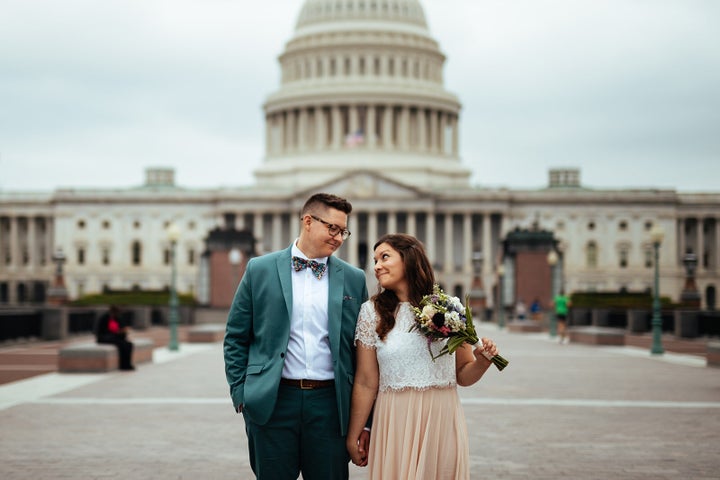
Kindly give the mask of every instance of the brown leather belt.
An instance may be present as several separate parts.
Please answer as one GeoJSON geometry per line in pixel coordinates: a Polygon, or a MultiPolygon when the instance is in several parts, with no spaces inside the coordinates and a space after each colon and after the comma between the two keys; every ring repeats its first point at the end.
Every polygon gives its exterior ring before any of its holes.
{"type": "Polygon", "coordinates": [[[327,380],[291,379],[281,378],[280,384],[296,387],[301,389],[308,390],[333,387],[334,385],[334,380],[327,380]]]}

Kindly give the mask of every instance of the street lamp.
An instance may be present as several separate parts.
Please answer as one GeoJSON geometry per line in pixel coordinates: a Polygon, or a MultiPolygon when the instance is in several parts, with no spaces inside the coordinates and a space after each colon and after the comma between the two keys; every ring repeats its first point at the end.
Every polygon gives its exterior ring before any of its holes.
{"type": "Polygon", "coordinates": [[[655,266],[654,273],[654,288],[652,326],[652,339],[651,354],[663,354],[664,350],[662,344],[661,336],[662,332],[662,319],[660,309],[659,274],[659,249],[664,237],[664,231],[660,225],[655,224],[650,232],[650,237],[653,245],[655,266]]]}
{"type": "Polygon", "coordinates": [[[504,286],[504,280],[505,268],[501,263],[497,268],[498,282],[498,290],[499,288],[498,297],[498,326],[500,329],[504,328],[504,292],[503,294],[504,286]]]}
{"type": "Polygon", "coordinates": [[[238,279],[237,278],[237,269],[242,260],[242,254],[239,248],[233,247],[229,252],[229,260],[232,269],[233,289],[236,288],[238,279]]]}
{"type": "Polygon", "coordinates": [[[173,223],[167,227],[167,237],[170,243],[171,283],[170,288],[169,311],[169,323],[170,333],[169,350],[176,351],[179,349],[178,338],[178,300],[176,284],[176,278],[177,274],[176,267],[176,246],[181,233],[179,227],[173,223]]]}
{"type": "Polygon", "coordinates": [[[555,312],[554,304],[557,291],[556,271],[559,258],[557,252],[552,248],[547,255],[547,262],[551,270],[551,289],[552,307],[549,314],[550,318],[550,337],[554,338],[557,334],[557,319],[555,312]]]}

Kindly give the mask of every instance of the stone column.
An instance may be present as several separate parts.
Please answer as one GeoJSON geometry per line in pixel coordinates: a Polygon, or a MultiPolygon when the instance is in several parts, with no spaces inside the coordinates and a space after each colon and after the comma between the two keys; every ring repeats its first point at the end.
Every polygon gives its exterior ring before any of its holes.
{"type": "Polygon", "coordinates": [[[427,135],[426,114],[426,110],[423,108],[419,108],[418,111],[417,121],[418,133],[418,142],[417,149],[421,152],[427,151],[427,135]]]}
{"type": "Polygon", "coordinates": [[[19,237],[18,218],[17,216],[9,216],[9,237],[10,263],[8,266],[10,270],[16,270],[20,265],[19,237]]]}
{"type": "Polygon", "coordinates": [[[332,149],[340,149],[342,145],[342,125],[340,109],[339,105],[333,105],[331,110],[332,118],[332,149]]]}
{"type": "Polygon", "coordinates": [[[307,108],[302,108],[299,113],[298,128],[298,133],[297,146],[300,151],[305,151],[307,148],[308,117],[308,112],[307,108]]]}
{"type": "Polygon", "coordinates": [[[394,109],[392,105],[386,105],[384,109],[383,127],[382,138],[382,143],[383,149],[388,150],[394,148],[393,135],[393,109],[394,109]]]}
{"type": "Polygon", "coordinates": [[[282,219],[281,214],[276,212],[272,216],[272,250],[278,250],[282,248],[282,219]]]}
{"type": "Polygon", "coordinates": [[[676,266],[682,266],[683,262],[683,258],[686,250],[685,223],[686,220],[683,218],[679,218],[677,224],[678,252],[676,260],[676,266]]]}
{"type": "Polygon", "coordinates": [[[447,113],[441,111],[440,115],[439,136],[439,152],[443,155],[447,155],[446,134],[445,136],[447,124],[447,113]]]}
{"type": "Polygon", "coordinates": [[[705,270],[703,259],[704,259],[704,218],[698,216],[697,221],[696,252],[698,261],[697,270],[699,272],[705,270]]]}
{"type": "Polygon", "coordinates": [[[38,265],[37,256],[37,239],[36,222],[36,218],[31,215],[28,219],[27,244],[28,258],[28,267],[32,269],[33,268],[38,265]]]}
{"type": "Polygon", "coordinates": [[[432,265],[434,265],[436,261],[436,232],[435,211],[431,210],[427,212],[427,242],[426,246],[429,259],[432,265]]]}
{"type": "Polygon", "coordinates": [[[407,226],[408,234],[412,235],[416,237],[417,237],[417,230],[416,213],[411,211],[407,212],[407,226]]]}
{"type": "Polygon", "coordinates": [[[438,129],[438,112],[435,110],[430,110],[430,151],[436,154],[439,150],[438,129]]]}
{"type": "Polygon", "coordinates": [[[398,131],[399,135],[398,143],[402,151],[409,151],[410,125],[410,109],[408,105],[403,105],[401,110],[400,123],[398,131]]]}
{"type": "Polygon", "coordinates": [[[491,237],[491,216],[489,212],[483,213],[482,226],[482,251],[484,256],[483,269],[483,274],[488,275],[492,274],[495,261],[495,252],[493,251],[491,237]]]}
{"type": "Polygon", "coordinates": [[[377,144],[377,140],[375,128],[376,122],[376,109],[374,105],[368,105],[367,110],[365,130],[366,143],[369,148],[375,148],[377,144]]]}
{"type": "Polygon", "coordinates": [[[324,108],[322,106],[318,106],[315,110],[315,114],[316,132],[315,130],[316,137],[316,141],[315,150],[320,151],[324,150],[327,146],[327,126],[324,108]]]}
{"type": "Polygon", "coordinates": [[[453,234],[453,216],[451,212],[444,213],[444,230],[443,235],[444,239],[441,247],[444,254],[444,271],[449,273],[454,271],[454,258],[453,253],[454,249],[453,234]]]}
{"type": "Polygon", "coordinates": [[[472,258],[473,258],[474,243],[472,228],[472,215],[466,212],[463,216],[463,249],[462,262],[463,272],[472,274],[473,272],[472,258]]]}
{"type": "Polygon", "coordinates": [[[397,212],[395,211],[388,211],[387,216],[388,214],[388,233],[397,233],[397,212]]]}
{"type": "Polygon", "coordinates": [[[255,212],[253,220],[253,236],[255,238],[259,256],[266,252],[264,247],[263,238],[264,234],[263,229],[263,212],[255,212]]]}
{"type": "Polygon", "coordinates": [[[364,266],[360,266],[367,272],[372,272],[374,263],[373,260],[374,253],[372,249],[375,241],[378,239],[377,212],[373,211],[368,212],[368,229],[367,252],[367,264],[364,266]]]}
{"type": "MultiPolygon", "coordinates": [[[[346,240],[346,244],[341,248],[347,249],[346,253],[347,261],[351,264],[360,268],[364,267],[358,265],[359,259],[358,251],[360,238],[357,230],[346,240]]],[[[352,231],[353,231],[353,228],[348,228],[352,231]]]]}
{"type": "Polygon", "coordinates": [[[359,114],[357,105],[351,105],[347,108],[349,109],[349,134],[355,134],[359,129],[359,114]]]}

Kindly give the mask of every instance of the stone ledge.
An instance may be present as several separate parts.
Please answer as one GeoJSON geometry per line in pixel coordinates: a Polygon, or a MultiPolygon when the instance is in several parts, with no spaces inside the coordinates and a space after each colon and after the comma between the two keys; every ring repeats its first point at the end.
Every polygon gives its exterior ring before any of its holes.
{"type": "Polygon", "coordinates": [[[720,342],[708,342],[707,346],[706,357],[707,366],[712,367],[720,367],[720,342]]]}
{"type": "Polygon", "coordinates": [[[571,342],[578,343],[596,345],[604,345],[623,346],[625,343],[625,330],[616,328],[589,326],[587,327],[575,327],[568,329],[568,336],[571,342]]]}
{"type": "MultiPolygon", "coordinates": [[[[68,345],[61,348],[58,354],[58,371],[62,373],[101,373],[118,369],[118,359],[117,346],[110,344],[100,344],[93,342],[87,342],[68,345]]],[[[133,338],[133,364],[152,362],[152,355],[154,347],[154,341],[146,338],[133,338]]]]}
{"type": "Polygon", "coordinates": [[[224,324],[201,324],[193,327],[189,329],[187,339],[189,343],[212,343],[222,341],[224,338],[226,328],[224,324]]]}
{"type": "Polygon", "coordinates": [[[540,322],[536,321],[528,320],[515,320],[507,323],[507,330],[510,332],[519,332],[523,333],[532,332],[542,332],[543,328],[540,322]]]}

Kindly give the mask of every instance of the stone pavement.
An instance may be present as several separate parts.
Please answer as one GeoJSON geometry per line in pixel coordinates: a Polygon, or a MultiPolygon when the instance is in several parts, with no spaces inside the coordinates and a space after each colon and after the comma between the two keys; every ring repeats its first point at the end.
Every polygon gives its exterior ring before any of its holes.
{"type": "MultiPolygon", "coordinates": [[[[475,386],[460,389],[469,428],[472,479],[720,479],[720,369],[707,368],[702,358],[672,354],[656,357],[636,348],[556,344],[544,334],[511,333],[483,324],[480,333],[495,339],[511,363],[503,373],[492,370],[475,386]]],[[[251,479],[242,417],[232,411],[224,376],[221,344],[182,344],[178,353],[157,348],[153,364],[140,365],[137,371],[100,374],[46,374],[0,386],[0,478],[5,479],[251,479]]],[[[351,465],[351,479],[364,479],[364,471],[351,465]]]]}

